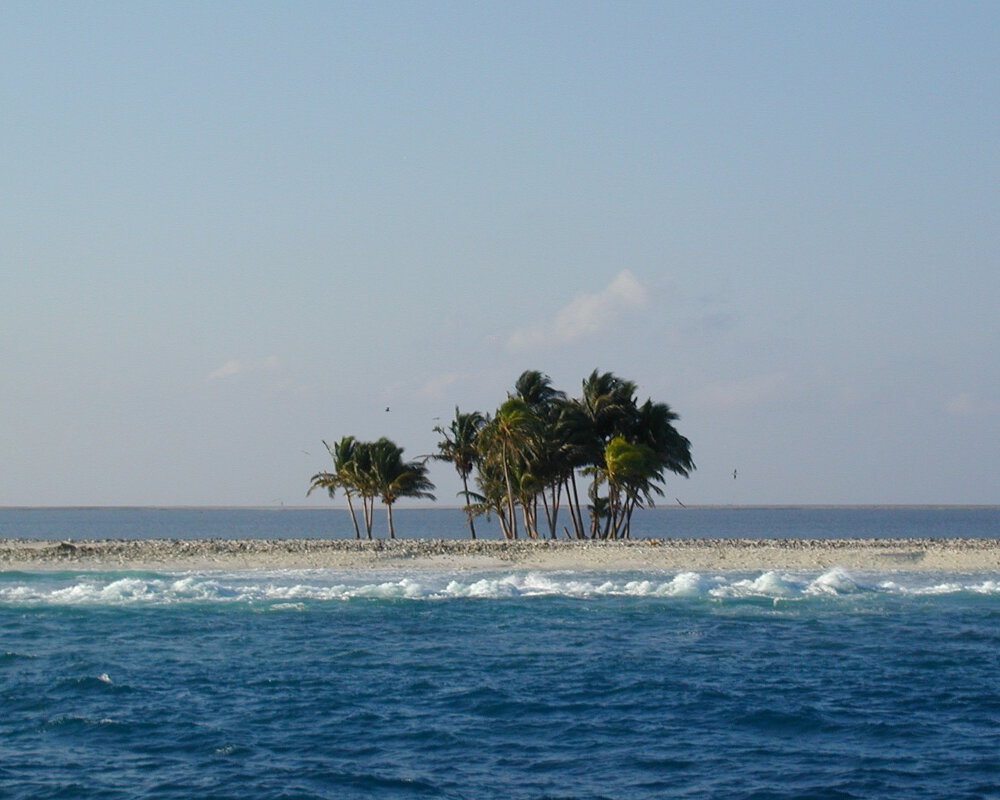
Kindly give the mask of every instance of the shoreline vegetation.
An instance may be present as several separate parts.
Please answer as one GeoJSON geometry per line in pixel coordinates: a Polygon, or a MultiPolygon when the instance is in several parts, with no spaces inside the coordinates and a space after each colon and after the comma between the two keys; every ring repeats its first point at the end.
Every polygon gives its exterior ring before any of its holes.
{"type": "Polygon", "coordinates": [[[687,571],[824,570],[837,567],[868,571],[1000,572],[1000,539],[662,539],[614,541],[520,540],[319,540],[315,539],[247,540],[79,540],[58,542],[0,538],[0,571],[128,570],[205,571],[232,570],[285,570],[289,569],[474,571],[521,570],[558,571],[687,571]]]}
{"type": "Polygon", "coordinates": [[[475,520],[482,516],[498,519],[504,538],[600,540],[629,539],[634,511],[654,505],[654,497],[665,495],[662,486],[667,472],[686,477],[695,469],[689,441],[672,426],[679,417],[664,403],[637,400],[637,384],[595,369],[582,383],[581,397],[572,399],[552,386],[550,377],[536,370],[523,371],[506,400],[491,414],[456,411],[450,424],[432,429],[442,437],[436,452],[408,462],[402,459],[404,449],[386,437],[364,442],[348,434],[333,444],[323,442],[332,459],[334,468],[313,474],[308,493],[324,489],[331,498],[344,494],[357,540],[363,539],[354,501],[360,501],[366,539],[373,540],[373,518],[376,499],[386,508],[389,539],[396,539],[392,506],[402,498],[435,499],[426,463],[429,459],[452,463],[460,479],[471,540],[477,539],[475,520]]]}

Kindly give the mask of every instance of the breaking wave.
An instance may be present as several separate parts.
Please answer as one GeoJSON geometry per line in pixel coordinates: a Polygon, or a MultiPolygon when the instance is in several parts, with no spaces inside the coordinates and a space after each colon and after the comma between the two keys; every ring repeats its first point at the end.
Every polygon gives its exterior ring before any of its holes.
{"type": "Polygon", "coordinates": [[[603,597],[654,598],[722,603],[737,601],[802,601],[819,598],[977,596],[1000,596],[1000,575],[901,573],[853,573],[837,567],[821,573],[782,572],[703,574],[687,571],[674,574],[631,573],[627,575],[573,572],[447,573],[377,574],[306,570],[272,572],[156,574],[112,573],[47,574],[0,573],[0,603],[9,606],[153,606],[198,603],[260,605],[279,610],[313,603],[369,600],[400,601],[495,600],[554,597],[584,600],[603,597]]]}

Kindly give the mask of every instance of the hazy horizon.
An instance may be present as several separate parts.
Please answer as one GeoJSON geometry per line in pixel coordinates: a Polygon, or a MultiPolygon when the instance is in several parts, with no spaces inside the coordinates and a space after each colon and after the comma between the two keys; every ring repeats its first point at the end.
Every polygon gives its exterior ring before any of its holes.
{"type": "MultiPolygon", "coordinates": [[[[723,504],[695,503],[682,505],[665,503],[637,510],[638,514],[660,511],[678,511],[705,509],[758,509],[762,510],[801,509],[848,509],[887,510],[916,509],[923,510],[946,509],[1000,509],[1000,503],[971,503],[961,504],[939,503],[920,503],[898,504],[892,503],[842,504],[814,503],[793,504],[785,503],[741,504],[723,504]]],[[[156,510],[237,511],[328,511],[349,513],[349,506],[332,504],[324,505],[123,505],[0,505],[0,510],[42,511],[47,510],[156,510]]],[[[394,513],[401,511],[448,511],[463,512],[463,506],[431,501],[399,501],[394,506],[394,513]]],[[[376,514],[381,516],[384,512],[384,506],[376,504],[376,514]]],[[[355,512],[361,520],[361,510],[356,508],[355,512]]]]}

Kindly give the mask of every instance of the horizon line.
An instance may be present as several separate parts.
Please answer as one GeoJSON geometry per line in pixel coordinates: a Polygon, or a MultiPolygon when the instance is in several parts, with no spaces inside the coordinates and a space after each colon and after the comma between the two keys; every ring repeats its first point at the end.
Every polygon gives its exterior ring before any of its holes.
{"type": "MultiPolygon", "coordinates": [[[[1000,509],[1000,503],[901,503],[897,502],[877,503],[710,503],[664,504],[641,509],[645,511],[673,511],[682,512],[686,510],[711,509],[887,509],[1000,509]]],[[[214,511],[239,510],[280,511],[350,511],[346,505],[331,505],[327,506],[271,504],[178,504],[161,505],[153,504],[74,504],[32,505],[12,504],[0,506],[0,511],[21,510],[29,511],[44,510],[197,510],[214,511]]],[[[430,505],[394,505],[394,511],[434,511],[449,510],[462,511],[464,507],[457,505],[434,504],[430,505]]]]}

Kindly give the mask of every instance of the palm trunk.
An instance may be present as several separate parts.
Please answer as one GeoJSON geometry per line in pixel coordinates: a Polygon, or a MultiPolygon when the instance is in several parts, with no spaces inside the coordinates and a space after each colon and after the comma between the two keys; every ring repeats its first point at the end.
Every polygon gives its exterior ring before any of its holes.
{"type": "Polygon", "coordinates": [[[576,471],[574,468],[570,473],[567,491],[567,499],[574,528],[577,539],[584,539],[585,536],[578,492],[575,476],[576,471]]]}
{"type": "Polygon", "coordinates": [[[600,538],[605,539],[614,539],[619,526],[614,522],[618,517],[618,494],[608,482],[608,517],[604,524],[604,535],[600,538]]]}
{"type": "Polygon", "coordinates": [[[632,515],[635,508],[635,500],[630,500],[627,505],[627,507],[623,531],[623,539],[630,539],[630,528],[632,515]]]}
{"type": "Polygon", "coordinates": [[[537,539],[537,525],[535,521],[535,516],[533,513],[529,503],[522,503],[522,514],[524,521],[526,536],[531,539],[537,539]]]}
{"type": "Polygon", "coordinates": [[[468,519],[472,541],[476,539],[476,533],[474,525],[474,518],[470,508],[468,483],[467,478],[467,474],[463,473],[462,475],[464,494],[466,505],[465,509],[468,519]]]}
{"type": "Polygon", "coordinates": [[[606,537],[614,540],[619,538],[624,517],[622,493],[617,487],[613,487],[609,481],[609,511],[606,537]]]}
{"type": "Polygon", "coordinates": [[[593,505],[591,509],[590,532],[591,539],[595,539],[599,538],[600,528],[600,518],[598,504],[601,499],[595,485],[595,490],[593,493],[593,505]]]}
{"type": "Polygon", "coordinates": [[[516,540],[518,537],[518,533],[514,499],[512,485],[510,478],[506,448],[505,446],[502,452],[504,476],[507,490],[508,500],[508,508],[510,528],[509,537],[516,540]]]}
{"type": "Polygon", "coordinates": [[[498,507],[495,508],[500,525],[505,539],[509,539],[514,538],[511,536],[510,525],[507,516],[507,512],[502,502],[498,507]]]}
{"type": "Polygon", "coordinates": [[[353,505],[351,495],[348,491],[346,495],[348,505],[352,521],[356,536],[356,539],[361,539],[361,535],[360,530],[353,505]]]}
{"type": "Polygon", "coordinates": [[[603,539],[609,539],[616,538],[617,526],[616,522],[618,513],[617,508],[618,495],[609,482],[608,491],[608,512],[604,530],[603,539]]]}
{"type": "Polygon", "coordinates": [[[372,540],[373,512],[374,499],[366,496],[363,499],[365,523],[366,527],[366,532],[368,540],[372,540]]]}
{"type": "Polygon", "coordinates": [[[390,539],[395,539],[394,524],[393,519],[392,506],[392,502],[386,502],[387,516],[390,539]]]}
{"type": "Polygon", "coordinates": [[[562,481],[557,481],[551,486],[552,499],[551,510],[543,489],[542,496],[550,531],[550,538],[554,540],[557,536],[558,513],[560,509],[562,484],[562,481]]]}
{"type": "Polygon", "coordinates": [[[600,536],[601,540],[606,540],[610,537],[613,518],[612,492],[609,486],[608,495],[608,503],[605,517],[603,523],[603,529],[600,536]]]}
{"type": "MultiPolygon", "coordinates": [[[[554,531],[554,527],[552,517],[552,513],[549,505],[548,498],[543,487],[540,493],[546,520],[549,530],[550,538],[555,538],[554,531]]],[[[553,487],[553,495],[555,491],[553,487]]]]}

